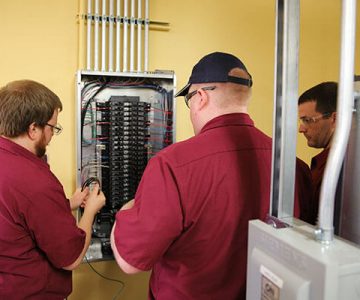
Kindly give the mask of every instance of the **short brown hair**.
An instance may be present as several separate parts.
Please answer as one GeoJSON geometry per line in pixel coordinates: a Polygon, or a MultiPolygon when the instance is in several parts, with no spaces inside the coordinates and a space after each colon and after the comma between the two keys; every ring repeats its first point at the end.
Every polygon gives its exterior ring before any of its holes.
{"type": "Polygon", "coordinates": [[[16,137],[26,133],[29,127],[33,122],[40,126],[44,126],[51,118],[56,109],[62,111],[62,104],[58,96],[42,84],[31,80],[20,80],[11,82],[0,89],[0,135],[3,135],[7,137],[16,137]]]}
{"type": "Polygon", "coordinates": [[[299,105],[304,103],[313,101],[316,102],[316,111],[323,114],[336,112],[337,106],[337,98],[338,84],[335,82],[330,81],[326,82],[323,82],[319,84],[314,86],[306,91],[299,97],[298,104],[299,105]]]}

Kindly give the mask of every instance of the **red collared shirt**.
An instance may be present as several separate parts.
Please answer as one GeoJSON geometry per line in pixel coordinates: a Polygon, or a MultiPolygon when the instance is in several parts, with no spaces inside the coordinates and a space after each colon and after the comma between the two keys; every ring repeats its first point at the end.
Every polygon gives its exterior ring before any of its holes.
{"type": "MultiPolygon", "coordinates": [[[[245,299],[248,221],[252,219],[264,219],[269,211],[269,202],[271,178],[271,139],[254,127],[253,122],[247,114],[238,113],[220,116],[207,123],[199,135],[168,147],[151,159],[144,173],[135,197],[135,203],[132,209],[119,211],[116,216],[116,225],[114,233],[116,248],[122,258],[131,265],[141,270],[152,270],[149,295],[149,299],[245,299]]],[[[295,200],[294,213],[298,218],[301,209],[308,204],[310,174],[307,165],[297,159],[297,172],[296,193],[302,198],[299,205],[298,196],[295,200]]]]}
{"type": "Polygon", "coordinates": [[[245,299],[248,221],[257,218],[263,219],[269,211],[270,179],[271,169],[271,139],[255,128],[253,122],[248,115],[238,113],[217,117],[206,124],[199,135],[166,148],[150,161],[143,176],[135,197],[135,204],[133,209],[121,211],[116,215],[115,242],[119,254],[131,265],[142,270],[153,270],[150,283],[150,298],[163,299],[245,299]]]}
{"type": "Polygon", "coordinates": [[[70,294],[72,287],[72,272],[61,269],[71,264],[78,258],[84,246],[85,238],[85,232],[78,228],[75,219],[71,213],[69,202],[66,198],[61,184],[53,174],[46,163],[24,148],[0,136],[0,299],[47,299],[63,299],[70,294]]]}
{"type": "Polygon", "coordinates": [[[313,194],[312,215],[312,223],[315,224],[317,220],[318,216],[319,202],[321,188],[322,180],[326,165],[327,159],[330,149],[331,148],[327,148],[312,158],[311,163],[312,186],[313,190],[313,194]]]}

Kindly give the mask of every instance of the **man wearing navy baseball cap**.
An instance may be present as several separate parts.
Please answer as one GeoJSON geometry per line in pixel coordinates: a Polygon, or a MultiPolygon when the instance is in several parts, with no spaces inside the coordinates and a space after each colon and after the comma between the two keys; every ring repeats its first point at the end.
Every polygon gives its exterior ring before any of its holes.
{"type": "Polygon", "coordinates": [[[223,82],[232,82],[251,87],[252,85],[252,79],[245,66],[238,58],[230,54],[218,52],[216,52],[205,56],[195,65],[192,71],[191,77],[189,79],[188,84],[177,93],[176,97],[180,96],[184,96],[188,94],[189,88],[191,84],[200,83],[223,82]],[[248,78],[243,78],[235,76],[232,76],[228,73],[235,68],[246,71],[248,78]]]}
{"type": "Polygon", "coordinates": [[[116,260],[122,269],[128,273],[152,270],[149,292],[149,299],[245,299],[248,221],[252,219],[264,219],[269,210],[272,140],[255,127],[247,112],[247,108],[251,93],[252,79],[244,64],[232,54],[216,52],[205,56],[194,67],[188,83],[176,96],[184,96],[186,104],[189,108],[195,136],[184,141],[176,143],[166,148],[151,159],[145,171],[133,202],[123,210],[118,212],[112,234],[112,246],[116,260]]]}

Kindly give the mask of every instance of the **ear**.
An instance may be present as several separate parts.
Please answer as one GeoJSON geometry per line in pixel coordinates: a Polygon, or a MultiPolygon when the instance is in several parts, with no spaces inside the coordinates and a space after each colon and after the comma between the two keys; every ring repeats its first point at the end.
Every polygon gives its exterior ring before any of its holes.
{"type": "Polygon", "coordinates": [[[37,138],[39,130],[39,128],[36,124],[35,122],[34,122],[29,125],[27,133],[29,138],[32,140],[35,140],[37,138]]]}
{"type": "Polygon", "coordinates": [[[334,125],[336,121],[336,117],[337,113],[335,112],[334,111],[331,115],[331,116],[333,120],[334,125]]]}
{"type": "Polygon", "coordinates": [[[209,97],[208,95],[204,90],[200,89],[198,91],[200,97],[200,101],[195,102],[197,103],[197,109],[200,110],[204,109],[209,103],[209,97]]]}

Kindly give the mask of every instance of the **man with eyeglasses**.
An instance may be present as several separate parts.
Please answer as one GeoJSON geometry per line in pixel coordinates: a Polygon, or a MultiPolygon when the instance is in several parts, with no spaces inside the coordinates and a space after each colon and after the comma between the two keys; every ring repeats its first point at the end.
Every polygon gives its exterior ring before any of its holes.
{"type": "MultiPolygon", "coordinates": [[[[318,215],[319,199],[322,179],[333,136],[335,129],[336,122],[337,88],[338,86],[336,82],[323,82],[307,90],[299,97],[298,104],[299,126],[299,132],[304,134],[307,141],[308,146],[319,149],[324,149],[312,159],[311,164],[312,184],[313,192],[313,196],[311,208],[311,217],[308,223],[316,224],[318,215]]],[[[337,219],[335,215],[335,223],[337,219]]]]}
{"type": "Polygon", "coordinates": [[[57,123],[58,113],[63,109],[59,97],[42,84],[27,79],[9,83],[0,89],[0,279],[0,299],[65,299],[72,291],[72,270],[80,264],[90,243],[91,229],[95,214],[105,203],[105,198],[96,185],[92,191],[78,189],[69,201],[66,197],[63,188],[43,158],[47,147],[54,134],[60,134],[62,127],[57,123]],[[84,204],[84,213],[78,224],[70,211],[84,204]]]}
{"type": "Polygon", "coordinates": [[[111,241],[117,263],[126,273],[135,273],[152,269],[149,292],[149,299],[245,299],[248,220],[259,218],[264,219],[269,210],[269,204],[271,173],[271,139],[255,127],[248,113],[247,107],[251,96],[252,78],[244,64],[237,57],[226,53],[216,52],[205,56],[195,65],[187,85],[178,92],[176,96],[184,96],[186,105],[190,108],[190,116],[195,136],[185,141],[171,145],[151,159],[144,173],[133,202],[131,202],[118,212],[111,237],[111,241]]]}

